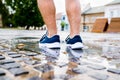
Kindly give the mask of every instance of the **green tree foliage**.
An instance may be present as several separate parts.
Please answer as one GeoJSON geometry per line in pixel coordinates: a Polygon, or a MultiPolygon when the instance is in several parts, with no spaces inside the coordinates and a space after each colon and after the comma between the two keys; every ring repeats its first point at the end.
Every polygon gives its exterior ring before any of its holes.
{"type": "Polygon", "coordinates": [[[61,21],[61,30],[64,31],[64,26],[65,28],[66,22],[65,21],[61,21]]]}
{"type": "Polygon", "coordinates": [[[8,7],[9,5],[13,11],[11,12],[14,12],[12,18],[14,25],[19,26],[24,26],[22,27],[27,26],[27,28],[28,30],[30,26],[43,26],[44,22],[42,17],[38,9],[37,2],[37,0],[5,0],[5,1],[8,7]]]}
{"type": "Polygon", "coordinates": [[[66,25],[65,21],[61,21],[61,27],[64,27],[66,25]]]}
{"type": "Polygon", "coordinates": [[[3,26],[7,26],[8,22],[9,13],[7,7],[6,9],[5,4],[3,4],[2,0],[0,0],[0,13],[2,16],[2,20],[3,26]]]}

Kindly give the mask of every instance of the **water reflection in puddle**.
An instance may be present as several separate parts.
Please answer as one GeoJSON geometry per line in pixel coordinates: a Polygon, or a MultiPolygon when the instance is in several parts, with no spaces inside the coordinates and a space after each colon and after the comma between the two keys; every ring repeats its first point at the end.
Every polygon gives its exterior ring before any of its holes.
{"type": "MultiPolygon", "coordinates": [[[[80,51],[83,52],[84,54],[81,54],[79,55],[78,51],[79,52],[79,50],[73,51],[72,50],[69,50],[69,48],[66,49],[68,51],[64,51],[69,53],[74,53],[74,54],[69,54],[69,56],[74,55],[78,57],[83,55],[83,58],[87,58],[88,60],[98,63],[103,61],[104,65],[106,65],[107,67],[111,67],[114,66],[115,68],[120,68],[120,61],[119,62],[120,58],[119,58],[120,54],[119,51],[118,51],[119,49],[116,48],[119,48],[119,46],[118,47],[114,47],[114,46],[103,46],[103,49],[98,49],[98,48],[87,48],[87,49],[84,49],[80,51]],[[105,56],[106,55],[106,53],[113,52],[115,56],[115,53],[118,54],[119,53],[119,55],[115,57],[118,57],[117,59],[115,58],[115,59],[112,59],[112,57],[108,57],[111,56],[112,54],[107,54],[107,56],[105,56]],[[118,53],[116,53],[116,50],[118,53]],[[112,66],[111,66],[112,63],[112,66]],[[111,51],[111,50],[113,50],[111,51]],[[117,49],[117,50],[116,49],[117,49]],[[78,54],[77,54],[78,53],[78,54]],[[105,57],[105,58],[104,57],[105,57]]],[[[19,37],[19,38],[16,38],[11,40],[12,47],[14,47],[14,48],[18,48],[19,46],[22,46],[22,49],[32,51],[34,52],[40,53],[38,46],[39,38],[36,37],[19,37]],[[20,44],[22,44],[20,45],[20,44]]],[[[48,53],[51,53],[54,54],[55,51],[53,50],[48,51],[48,53]],[[53,51],[53,52],[50,52],[53,51]]],[[[47,51],[47,50],[43,49],[44,51],[47,51]]],[[[59,50],[62,51],[62,50],[59,50]]],[[[65,47],[65,46],[64,46],[65,47]]],[[[76,59],[77,59],[77,58],[76,59]]]]}
{"type": "MultiPolygon", "coordinates": [[[[46,47],[44,47],[40,49],[39,50],[38,45],[39,40],[38,38],[30,37],[19,37],[21,38],[12,39],[11,43],[12,47],[12,48],[17,49],[20,51],[29,51],[37,53],[44,56],[45,57],[41,57],[40,65],[33,66],[35,67],[33,68],[39,72],[40,72],[39,76],[44,79],[47,80],[52,80],[50,79],[57,80],[61,79],[63,80],[67,80],[74,77],[79,74],[82,74],[88,71],[89,71],[88,65],[95,65],[99,66],[96,68],[98,69],[102,67],[97,65],[101,65],[105,67],[107,68],[105,69],[111,68],[120,69],[120,59],[115,59],[107,57],[103,57],[103,53],[102,49],[93,48],[89,48],[89,47],[86,49],[73,50],[69,47],[66,48],[64,52],[67,54],[63,54],[63,48],[59,49],[50,49],[46,47]],[[43,58],[45,59],[42,59],[43,58]]],[[[34,59],[38,60],[39,57],[38,56],[33,58],[34,59]]],[[[91,67],[94,68],[96,67],[91,67]]],[[[64,47],[65,49],[65,46],[64,47]]]]}

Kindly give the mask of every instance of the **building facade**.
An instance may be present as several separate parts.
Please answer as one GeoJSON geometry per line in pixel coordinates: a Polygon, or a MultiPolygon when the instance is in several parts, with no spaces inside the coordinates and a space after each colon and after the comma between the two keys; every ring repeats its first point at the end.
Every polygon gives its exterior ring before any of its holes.
{"type": "Polygon", "coordinates": [[[118,18],[119,17],[120,19],[120,0],[115,0],[110,3],[106,5],[105,6],[105,17],[108,18],[108,23],[110,23],[112,17],[113,18],[118,18]]]}
{"type": "MultiPolygon", "coordinates": [[[[99,18],[105,19],[103,18],[107,19],[106,18],[108,19],[108,23],[110,24],[111,18],[120,18],[120,0],[115,0],[110,3],[104,6],[95,7],[91,7],[90,4],[86,5],[86,7],[82,10],[81,19],[81,27],[80,28],[81,32],[91,32],[93,28],[94,22],[95,24],[96,19],[101,19],[99,18]]],[[[61,30],[61,24],[60,26],[61,21],[65,21],[66,25],[64,28],[64,31],[66,31],[70,30],[68,19],[66,15],[67,14],[61,14],[61,17],[60,15],[58,19],[57,17],[57,22],[58,30],[61,30]]]]}
{"type": "Polygon", "coordinates": [[[115,0],[106,5],[105,6],[95,7],[92,8],[89,6],[84,9],[82,13],[81,24],[81,31],[86,32],[86,31],[90,32],[92,30],[93,26],[94,22],[95,24],[96,19],[101,18],[107,18],[108,20],[109,25],[112,18],[120,18],[120,0],[115,0]]]}
{"type": "Polygon", "coordinates": [[[84,32],[90,32],[92,30],[93,26],[94,22],[95,24],[96,19],[101,18],[105,17],[104,16],[104,6],[100,6],[102,7],[95,7],[87,9],[87,10],[82,12],[81,25],[81,31],[84,32]]]}

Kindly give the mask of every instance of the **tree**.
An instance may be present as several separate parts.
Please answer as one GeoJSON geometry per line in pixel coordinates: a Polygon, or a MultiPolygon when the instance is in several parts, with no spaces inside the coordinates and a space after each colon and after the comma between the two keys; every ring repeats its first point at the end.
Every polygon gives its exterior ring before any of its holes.
{"type": "Polygon", "coordinates": [[[44,23],[43,19],[38,9],[37,5],[37,1],[35,0],[5,0],[6,4],[11,7],[13,16],[12,19],[13,20],[15,25],[18,26],[24,26],[22,27],[27,26],[26,30],[27,28],[28,30],[30,26],[39,26],[37,27],[45,25],[44,24],[44,23]]]}
{"type": "Polygon", "coordinates": [[[7,26],[8,22],[9,13],[7,8],[6,8],[5,4],[3,4],[2,0],[0,0],[0,13],[2,16],[2,20],[3,26],[7,26]]]}
{"type": "Polygon", "coordinates": [[[61,30],[64,31],[64,28],[66,24],[65,21],[61,21],[61,30]]]}

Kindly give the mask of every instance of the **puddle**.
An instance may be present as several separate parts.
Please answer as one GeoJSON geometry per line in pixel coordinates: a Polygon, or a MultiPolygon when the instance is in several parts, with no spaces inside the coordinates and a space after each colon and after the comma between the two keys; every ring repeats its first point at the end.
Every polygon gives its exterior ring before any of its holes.
{"type": "MultiPolygon", "coordinates": [[[[112,55],[111,54],[107,54],[109,55],[105,56],[105,50],[106,52],[106,53],[111,51],[115,52],[116,50],[116,48],[114,47],[111,48],[110,46],[109,50],[105,45],[103,48],[104,49],[89,47],[89,45],[87,49],[80,50],[82,51],[78,50],[74,51],[75,50],[66,49],[66,51],[64,52],[70,53],[74,53],[72,54],[67,55],[70,57],[67,59],[75,61],[79,61],[79,58],[86,59],[90,62],[98,64],[101,63],[107,67],[114,68],[120,68],[120,60],[119,56],[118,58],[112,57],[108,57],[112,55]],[[74,59],[70,58],[72,59],[68,59],[72,56],[76,56],[75,57],[74,59]]],[[[11,40],[12,49],[13,48],[21,50],[30,51],[38,53],[41,53],[39,48],[38,46],[39,40],[39,38],[37,37],[17,37],[19,38],[15,38],[11,40]]],[[[51,57],[51,55],[55,56],[57,56],[52,54],[56,53],[56,50],[52,49],[54,50],[50,49],[44,48],[42,49],[41,49],[43,52],[49,54],[51,57]]],[[[119,51],[118,48],[117,51],[119,51]]],[[[59,50],[62,51],[64,50],[59,50]]]]}
{"type": "Polygon", "coordinates": [[[35,37],[17,37],[19,38],[15,38],[11,40],[11,48],[16,49],[24,50],[28,51],[37,52],[35,53],[40,53],[38,46],[39,40],[39,38],[35,37]]]}
{"type": "MultiPolygon", "coordinates": [[[[31,77],[31,79],[35,77],[36,78],[41,78],[47,80],[60,80],[58,79],[64,80],[68,80],[70,79],[75,80],[82,79],[82,76],[80,79],[80,75],[87,75],[86,78],[89,78],[88,75],[89,74],[93,73],[98,71],[100,73],[104,73],[109,74],[110,77],[112,75],[108,73],[107,72],[107,70],[111,68],[113,68],[112,69],[108,71],[117,71],[113,69],[119,69],[120,69],[120,59],[116,59],[103,56],[103,50],[101,49],[91,47],[87,46],[89,47],[85,49],[73,50],[69,47],[66,48],[67,47],[63,46],[65,48],[58,49],[50,49],[46,47],[39,49],[38,45],[39,41],[39,38],[35,37],[19,37],[11,40],[10,45],[11,43],[11,49],[17,49],[18,51],[19,52],[15,54],[21,54],[21,55],[20,59],[24,66],[25,67],[29,67],[28,69],[29,73],[31,71],[33,71],[38,74],[31,76],[26,77],[29,78],[31,77]],[[26,51],[23,53],[18,53],[22,51],[26,51]],[[74,77],[79,77],[75,79],[74,78],[74,77]],[[40,53],[42,54],[39,54],[40,53]],[[67,54],[64,54],[65,53],[67,54]]],[[[14,57],[14,60],[17,60],[17,58],[15,59],[14,57]]],[[[104,74],[100,74],[103,76],[104,76],[104,74]]],[[[118,73],[120,72],[118,71],[116,72],[118,73]]],[[[86,80],[89,80],[87,79],[83,78],[86,80]]],[[[65,43],[61,44],[62,45],[65,43]]],[[[8,54],[7,55],[10,57],[8,54]]]]}

